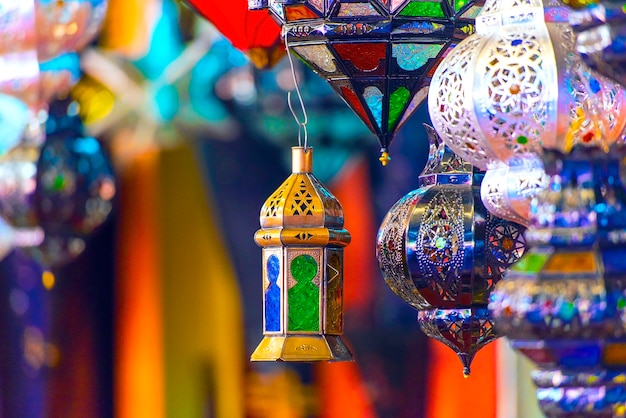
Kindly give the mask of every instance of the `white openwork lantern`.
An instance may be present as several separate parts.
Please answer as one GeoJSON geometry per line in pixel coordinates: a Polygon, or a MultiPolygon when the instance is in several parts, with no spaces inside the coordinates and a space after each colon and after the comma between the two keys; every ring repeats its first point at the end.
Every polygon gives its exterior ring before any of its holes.
{"type": "Polygon", "coordinates": [[[554,0],[547,0],[545,7],[541,0],[488,0],[476,22],[476,33],[463,41],[446,57],[433,76],[428,102],[431,119],[437,132],[456,153],[477,167],[498,171],[485,177],[483,200],[488,209],[499,216],[520,222],[528,219],[529,202],[545,184],[545,177],[533,170],[534,181],[521,181],[520,177],[529,177],[522,169],[507,170],[501,165],[534,166],[534,162],[523,162],[527,158],[536,158],[544,147],[568,152],[574,144],[599,144],[606,148],[621,137],[626,121],[623,115],[626,97],[622,87],[593,72],[581,60],[574,50],[575,39],[567,23],[568,10],[554,0]]]}

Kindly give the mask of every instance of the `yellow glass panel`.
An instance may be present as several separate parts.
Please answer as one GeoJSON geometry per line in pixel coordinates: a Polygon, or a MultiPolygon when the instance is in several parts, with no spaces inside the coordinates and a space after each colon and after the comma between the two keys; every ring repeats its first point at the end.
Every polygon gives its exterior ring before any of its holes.
{"type": "Polygon", "coordinates": [[[626,365],[626,343],[611,343],[606,345],[604,351],[603,355],[604,359],[604,364],[612,366],[622,366],[626,365]]]}
{"type": "Polygon", "coordinates": [[[593,273],[597,271],[597,264],[595,256],[593,252],[574,252],[570,253],[558,253],[553,255],[544,268],[544,273],[593,273]]]}

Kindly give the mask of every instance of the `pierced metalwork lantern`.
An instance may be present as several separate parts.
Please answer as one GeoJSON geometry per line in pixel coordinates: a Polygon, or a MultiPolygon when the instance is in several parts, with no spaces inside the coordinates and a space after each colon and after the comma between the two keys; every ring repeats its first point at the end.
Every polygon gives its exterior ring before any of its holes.
{"type": "Polygon", "coordinates": [[[540,153],[543,148],[569,150],[577,143],[592,144],[599,143],[606,147],[620,138],[626,124],[622,114],[626,105],[626,95],[620,86],[591,71],[575,53],[573,32],[567,23],[567,9],[555,0],[519,2],[512,0],[489,0],[477,18],[476,33],[459,44],[444,60],[434,73],[428,107],[435,129],[452,149],[475,166],[486,169],[490,163],[498,160],[506,162],[513,156],[522,157],[528,153],[540,153]]]}
{"type": "Polygon", "coordinates": [[[613,417],[626,415],[626,259],[626,210],[625,167],[626,146],[613,146],[608,154],[597,148],[575,148],[569,156],[555,151],[545,151],[544,160],[551,184],[539,197],[532,211],[532,224],[525,235],[533,247],[509,272],[492,293],[489,307],[499,332],[509,338],[512,347],[529,357],[540,369],[533,374],[540,407],[548,417],[613,417]]]}
{"type": "Polygon", "coordinates": [[[510,0],[488,0],[476,21],[476,32],[458,45],[445,59],[434,73],[428,107],[434,126],[443,139],[454,151],[477,167],[496,171],[485,178],[483,196],[488,209],[497,216],[528,224],[528,206],[541,189],[537,183],[544,184],[536,158],[544,148],[569,150],[576,144],[600,144],[605,147],[622,138],[626,123],[623,113],[626,105],[626,94],[621,86],[590,70],[575,53],[573,32],[567,23],[569,10],[555,0],[532,0],[521,2],[510,0]],[[504,178],[500,162],[514,165],[504,178]],[[532,167],[534,178],[519,170],[520,166],[532,167]],[[511,182],[521,180],[520,175],[531,181],[520,181],[513,188],[511,182]]]}
{"type": "Polygon", "coordinates": [[[397,131],[425,98],[433,71],[449,51],[461,40],[474,31],[474,20],[484,0],[364,0],[360,1],[330,0],[251,0],[251,8],[267,7],[283,28],[283,35],[289,49],[326,80],[378,138],[382,149],[381,162],[386,163],[388,159],[388,147],[397,131]]]}
{"type": "Polygon", "coordinates": [[[268,199],[261,210],[260,222],[262,228],[255,234],[255,240],[263,249],[263,288],[264,310],[263,318],[264,338],[251,356],[251,361],[352,361],[352,355],[341,338],[343,331],[343,248],[350,243],[350,233],[343,227],[344,221],[342,207],[338,201],[319,181],[312,173],[313,148],[293,147],[292,152],[292,173],[285,181],[268,199]]]}
{"type": "Polygon", "coordinates": [[[500,280],[505,270],[518,260],[525,250],[524,227],[490,215],[480,200],[480,185],[483,174],[453,153],[440,141],[432,128],[427,127],[431,141],[429,160],[419,179],[420,187],[403,197],[390,209],[379,230],[377,242],[377,256],[383,277],[394,293],[419,311],[418,318],[421,329],[429,336],[447,345],[455,351],[463,363],[465,376],[470,375],[470,365],[476,352],[497,337],[487,306],[489,294],[495,283],[500,280]]]}

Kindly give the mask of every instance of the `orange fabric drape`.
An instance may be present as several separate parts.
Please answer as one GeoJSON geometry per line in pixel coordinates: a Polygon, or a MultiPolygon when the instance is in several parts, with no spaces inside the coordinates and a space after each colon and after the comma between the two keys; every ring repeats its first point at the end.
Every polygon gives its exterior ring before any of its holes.
{"type": "Polygon", "coordinates": [[[157,193],[156,189],[158,161],[158,151],[149,151],[135,158],[127,170],[121,174],[120,219],[119,223],[115,323],[116,332],[115,349],[115,418],[137,418],[141,417],[164,418],[164,365],[160,278],[158,266],[157,193]]]}
{"type": "Polygon", "coordinates": [[[166,414],[168,418],[194,418],[204,416],[219,418],[244,418],[245,358],[242,309],[237,281],[215,215],[213,201],[209,198],[202,173],[192,147],[182,144],[162,151],[158,177],[160,253],[159,267],[162,276],[164,320],[165,386],[166,414]]]}
{"type": "Polygon", "coordinates": [[[114,50],[116,53],[131,57],[138,57],[142,56],[147,52],[152,34],[155,14],[158,10],[159,0],[109,0],[106,18],[101,32],[99,46],[105,49],[114,50]]]}
{"type": "Polygon", "coordinates": [[[427,418],[496,418],[496,344],[492,343],[480,350],[474,358],[471,377],[467,379],[463,377],[461,364],[456,355],[451,349],[441,343],[430,339],[429,344],[430,356],[427,389],[427,418]]]}
{"type": "MultiPolygon", "coordinates": [[[[361,158],[356,158],[347,163],[330,186],[332,192],[342,205],[344,211],[345,225],[352,237],[352,242],[344,251],[344,303],[346,311],[353,312],[355,320],[372,306],[376,266],[374,253],[375,233],[376,229],[375,218],[371,204],[372,200],[370,182],[367,161],[361,158]]],[[[372,418],[377,416],[363,381],[357,363],[353,363],[319,363],[316,368],[316,378],[320,393],[321,411],[320,418],[372,418]]]]}

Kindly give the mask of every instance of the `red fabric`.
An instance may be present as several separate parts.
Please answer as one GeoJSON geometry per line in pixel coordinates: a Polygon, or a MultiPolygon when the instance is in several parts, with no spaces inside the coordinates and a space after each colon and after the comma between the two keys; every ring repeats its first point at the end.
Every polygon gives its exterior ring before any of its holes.
{"type": "Polygon", "coordinates": [[[277,44],[280,38],[281,28],[272,18],[266,10],[248,11],[247,0],[184,0],[209,21],[237,48],[245,52],[253,48],[268,48],[277,44]]]}

